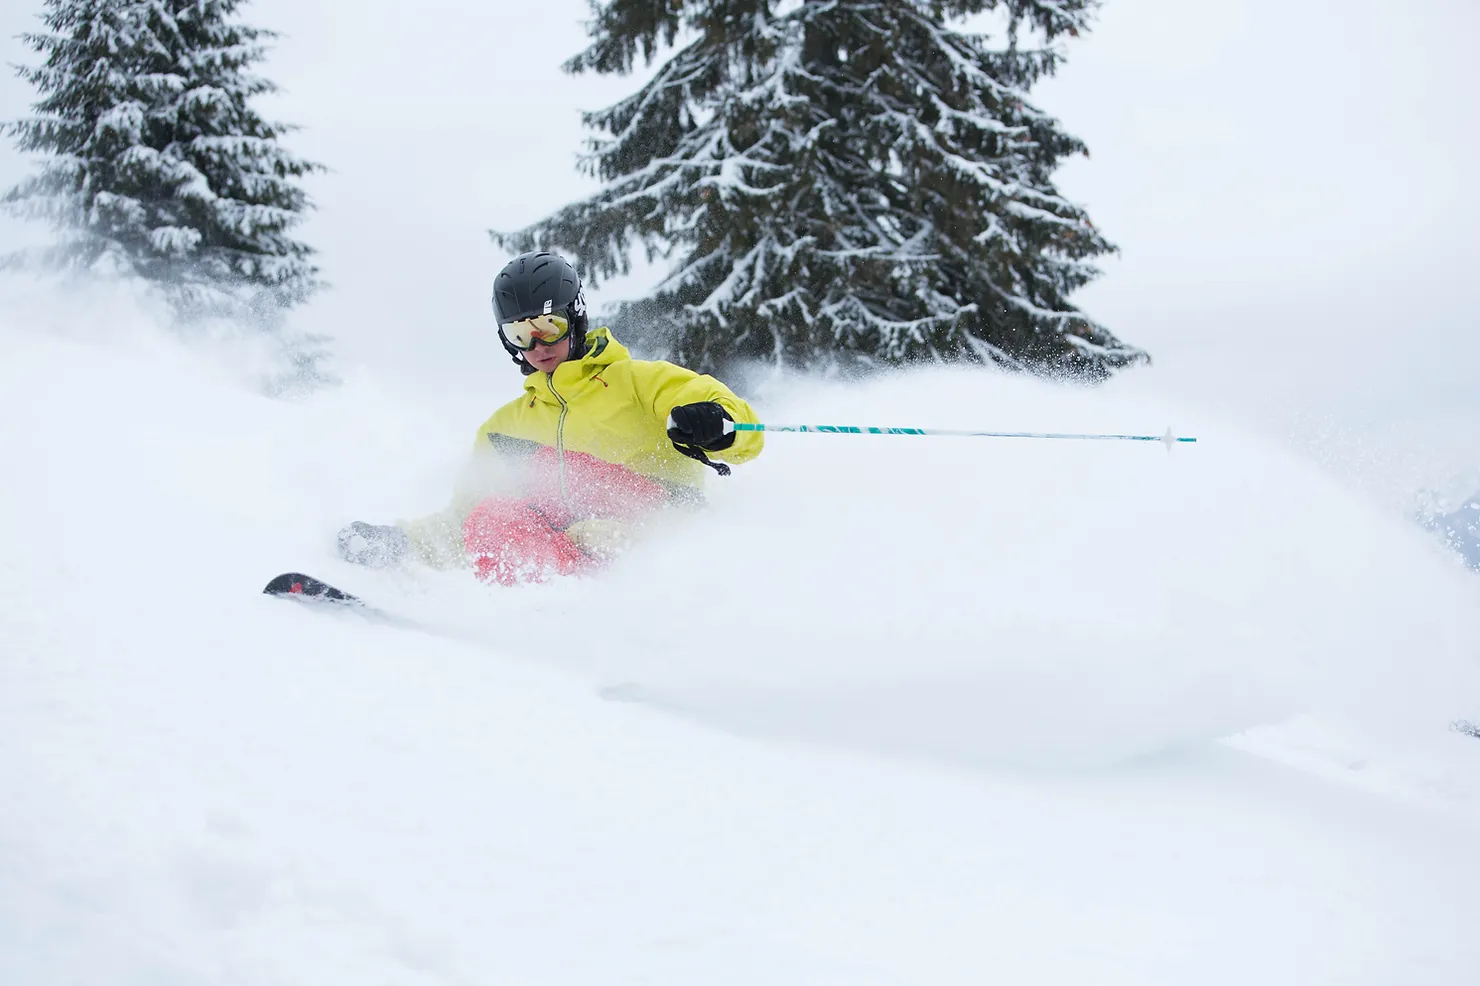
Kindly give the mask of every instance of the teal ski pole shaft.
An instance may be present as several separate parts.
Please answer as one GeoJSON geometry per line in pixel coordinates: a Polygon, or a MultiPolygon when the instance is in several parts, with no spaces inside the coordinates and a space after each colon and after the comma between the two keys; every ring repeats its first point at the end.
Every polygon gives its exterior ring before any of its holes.
{"type": "Polygon", "coordinates": [[[775,424],[734,423],[727,421],[723,424],[725,432],[778,432],[922,436],[1008,438],[1055,440],[1159,442],[1170,448],[1177,443],[1197,443],[1197,438],[1176,436],[1170,429],[1162,435],[988,431],[835,425],[775,424]]]}

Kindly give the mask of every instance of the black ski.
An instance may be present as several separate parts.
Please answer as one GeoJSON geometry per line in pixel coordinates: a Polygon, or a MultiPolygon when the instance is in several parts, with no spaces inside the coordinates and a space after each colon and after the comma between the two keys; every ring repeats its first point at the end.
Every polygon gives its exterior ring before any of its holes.
{"type": "Polygon", "coordinates": [[[364,601],[325,582],[300,573],[286,573],[273,578],[263,590],[264,594],[276,596],[290,596],[309,601],[330,602],[365,607],[364,601]]]}
{"type": "Polygon", "coordinates": [[[1454,731],[1476,738],[1480,738],[1480,723],[1464,720],[1456,720],[1450,724],[1450,728],[1454,731]]]}
{"type": "Polygon", "coordinates": [[[353,613],[358,617],[375,623],[447,636],[417,621],[388,612],[326,582],[301,573],[286,573],[271,580],[264,588],[264,595],[297,600],[315,607],[353,613]]]}

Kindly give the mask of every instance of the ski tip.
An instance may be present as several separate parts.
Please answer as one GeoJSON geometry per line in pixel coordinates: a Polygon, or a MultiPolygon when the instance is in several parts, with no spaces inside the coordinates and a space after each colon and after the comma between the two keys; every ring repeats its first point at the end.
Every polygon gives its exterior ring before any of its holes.
{"type": "Polygon", "coordinates": [[[361,602],[358,598],[316,578],[300,573],[285,573],[270,580],[264,588],[262,593],[274,596],[290,596],[300,598],[353,603],[361,602]]]}
{"type": "Polygon", "coordinates": [[[285,573],[270,580],[264,588],[262,593],[272,595],[306,594],[309,586],[318,581],[300,573],[285,573]]]}

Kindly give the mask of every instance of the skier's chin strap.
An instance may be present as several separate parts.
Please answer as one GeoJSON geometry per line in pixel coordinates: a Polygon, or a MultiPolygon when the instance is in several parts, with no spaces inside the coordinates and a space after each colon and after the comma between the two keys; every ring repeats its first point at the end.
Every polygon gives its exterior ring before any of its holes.
{"type": "Polygon", "coordinates": [[[725,463],[710,460],[704,450],[695,446],[685,445],[674,442],[673,446],[676,451],[685,456],[696,460],[713,469],[721,476],[728,477],[731,473],[731,467],[725,463]]]}

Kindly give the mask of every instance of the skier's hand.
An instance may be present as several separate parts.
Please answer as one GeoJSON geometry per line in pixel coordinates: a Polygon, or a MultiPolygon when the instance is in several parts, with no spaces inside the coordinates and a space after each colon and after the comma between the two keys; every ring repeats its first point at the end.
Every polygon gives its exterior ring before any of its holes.
{"type": "Polygon", "coordinates": [[[727,433],[724,428],[725,421],[734,421],[730,414],[718,403],[710,401],[677,406],[671,410],[668,420],[667,435],[674,444],[692,446],[711,451],[727,449],[734,444],[736,437],[732,429],[727,433]]]}
{"type": "Polygon", "coordinates": [[[364,522],[356,521],[338,533],[338,546],[341,557],[350,562],[374,568],[386,567],[396,562],[405,555],[411,545],[408,536],[397,527],[372,525],[364,522]]]}

